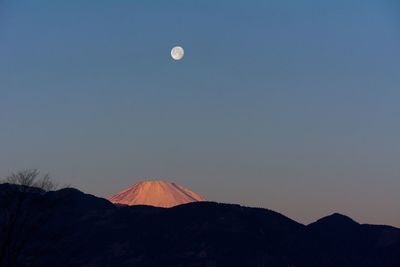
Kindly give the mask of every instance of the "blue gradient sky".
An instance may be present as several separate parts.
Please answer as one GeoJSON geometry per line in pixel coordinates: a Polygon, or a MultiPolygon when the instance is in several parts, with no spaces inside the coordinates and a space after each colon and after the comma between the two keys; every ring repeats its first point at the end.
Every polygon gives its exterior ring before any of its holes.
{"type": "Polygon", "coordinates": [[[86,192],[102,196],[108,196],[137,181],[151,178],[171,180],[187,186],[213,200],[270,208],[305,223],[336,211],[347,214],[362,222],[393,224],[400,227],[400,72],[400,2],[396,0],[292,1],[173,0],[167,1],[23,1],[0,0],[0,177],[23,168],[37,168],[51,173],[62,184],[71,184],[86,192]],[[169,57],[170,49],[177,44],[183,45],[186,53],[183,61],[175,62],[169,57]]]}

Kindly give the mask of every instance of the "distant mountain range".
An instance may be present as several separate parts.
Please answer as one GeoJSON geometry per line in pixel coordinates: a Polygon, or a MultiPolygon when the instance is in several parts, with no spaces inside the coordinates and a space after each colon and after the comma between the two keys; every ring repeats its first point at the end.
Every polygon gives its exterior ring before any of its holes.
{"type": "Polygon", "coordinates": [[[75,267],[79,266],[92,267],[114,266],[125,267],[196,267],[205,266],[250,267],[255,266],[290,267],[400,267],[400,229],[388,226],[370,225],[360,224],[345,216],[336,214],[323,218],[307,226],[299,223],[271,210],[210,202],[197,202],[181,205],[171,208],[159,208],[147,206],[116,206],[107,200],[83,193],[72,188],[49,192],[7,184],[0,184],[0,266],[5,267],[75,267]]]}

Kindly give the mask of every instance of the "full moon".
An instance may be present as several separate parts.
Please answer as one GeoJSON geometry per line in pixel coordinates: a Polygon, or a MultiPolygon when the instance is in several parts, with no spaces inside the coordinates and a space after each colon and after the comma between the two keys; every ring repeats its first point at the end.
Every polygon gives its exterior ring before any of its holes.
{"type": "Polygon", "coordinates": [[[179,46],[176,46],[172,48],[171,53],[171,57],[175,60],[181,60],[183,58],[184,54],[184,50],[183,48],[179,46]]]}

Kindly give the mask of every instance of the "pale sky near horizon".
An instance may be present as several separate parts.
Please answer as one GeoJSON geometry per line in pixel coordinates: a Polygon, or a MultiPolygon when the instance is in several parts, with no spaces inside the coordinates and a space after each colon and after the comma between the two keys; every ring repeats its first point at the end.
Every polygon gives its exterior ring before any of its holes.
{"type": "Polygon", "coordinates": [[[235,203],[272,209],[300,222],[307,223],[334,212],[344,213],[361,222],[400,225],[400,73],[400,2],[395,0],[333,1],[292,0],[282,1],[183,0],[157,1],[58,1],[0,0],[0,178],[20,169],[35,168],[51,173],[60,184],[70,184],[85,192],[106,197],[140,180],[153,179],[175,181],[215,201],[235,203]],[[171,60],[170,51],[175,44],[185,47],[185,58],[179,62],[171,60]]]}

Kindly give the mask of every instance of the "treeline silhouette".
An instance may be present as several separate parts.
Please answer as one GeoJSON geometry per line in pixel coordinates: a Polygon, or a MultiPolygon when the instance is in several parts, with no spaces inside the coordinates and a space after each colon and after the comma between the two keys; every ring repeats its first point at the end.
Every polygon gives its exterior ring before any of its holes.
{"type": "Polygon", "coordinates": [[[38,170],[29,170],[12,175],[0,185],[0,267],[23,267],[120,266],[155,267],[236,266],[245,267],[258,266],[289,267],[400,267],[400,229],[388,226],[362,225],[343,215],[333,214],[307,226],[296,222],[278,213],[267,209],[243,207],[238,205],[203,202],[191,203],[168,209],[145,206],[116,206],[104,199],[89,195],[72,188],[65,188],[55,191],[54,184],[49,176],[40,176],[38,170]]]}

